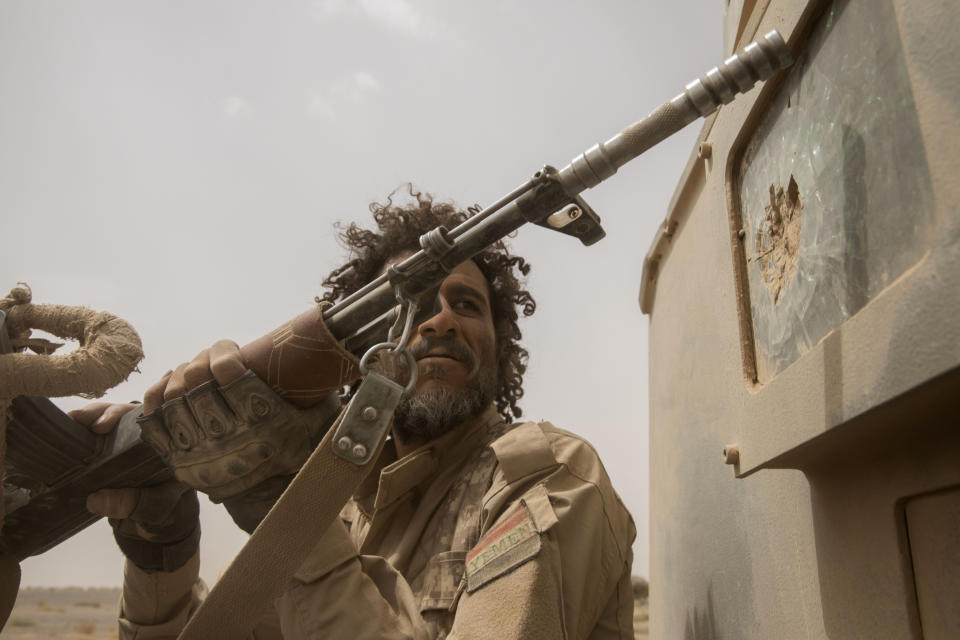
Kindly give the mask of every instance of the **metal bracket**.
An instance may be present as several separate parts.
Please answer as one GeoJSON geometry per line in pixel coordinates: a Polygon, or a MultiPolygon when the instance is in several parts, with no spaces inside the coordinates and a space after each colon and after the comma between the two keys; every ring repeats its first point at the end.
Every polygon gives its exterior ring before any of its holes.
{"type": "Polygon", "coordinates": [[[578,195],[572,195],[563,187],[556,169],[546,164],[541,170],[536,172],[533,177],[534,187],[516,199],[516,204],[525,219],[542,227],[576,237],[587,247],[605,237],[600,218],[592,208],[578,195]]]}
{"type": "Polygon", "coordinates": [[[420,236],[419,241],[421,247],[428,257],[440,265],[449,273],[458,265],[451,264],[449,258],[450,253],[454,250],[455,246],[449,235],[448,231],[444,226],[439,226],[420,236]]]}
{"type": "Polygon", "coordinates": [[[535,223],[540,226],[578,238],[584,246],[590,246],[606,236],[600,222],[600,217],[580,196],[576,196],[566,205],[544,219],[535,223]]]}
{"type": "Polygon", "coordinates": [[[404,390],[403,386],[374,371],[370,371],[366,375],[356,393],[350,402],[333,436],[333,450],[334,454],[354,464],[361,466],[369,462],[379,446],[391,424],[394,411],[400,400],[404,390]]]}

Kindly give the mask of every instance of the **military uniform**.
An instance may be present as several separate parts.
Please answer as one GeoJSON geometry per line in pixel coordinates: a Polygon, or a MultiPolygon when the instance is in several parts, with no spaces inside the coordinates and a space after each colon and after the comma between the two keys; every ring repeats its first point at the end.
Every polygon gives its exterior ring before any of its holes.
{"type": "MultiPolygon", "coordinates": [[[[293,577],[276,604],[280,631],[286,640],[314,638],[524,638],[633,639],[631,573],[634,526],[593,449],[583,439],[544,423],[504,424],[491,405],[483,414],[399,460],[388,442],[375,469],[342,512],[342,521],[334,524],[293,577]]],[[[128,563],[121,612],[123,638],[163,638],[185,620],[202,595],[197,583],[194,563],[170,574],[147,574],[128,563]]],[[[258,638],[274,635],[267,622],[253,634],[258,638]]]]}

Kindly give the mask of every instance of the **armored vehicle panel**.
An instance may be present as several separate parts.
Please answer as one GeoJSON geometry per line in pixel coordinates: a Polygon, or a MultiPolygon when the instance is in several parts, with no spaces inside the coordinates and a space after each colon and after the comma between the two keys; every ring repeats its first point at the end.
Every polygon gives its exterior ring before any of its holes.
{"type": "Polygon", "coordinates": [[[775,27],[786,37],[798,62],[707,120],[644,267],[639,301],[650,323],[651,526],[650,627],[652,638],[960,638],[960,316],[960,73],[960,7],[950,0],[729,0],[723,30],[728,53],[775,27]]]}

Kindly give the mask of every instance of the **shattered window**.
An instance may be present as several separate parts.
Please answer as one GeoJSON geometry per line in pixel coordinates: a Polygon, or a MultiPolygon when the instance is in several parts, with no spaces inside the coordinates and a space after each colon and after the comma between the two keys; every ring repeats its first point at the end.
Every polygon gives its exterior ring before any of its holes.
{"type": "Polygon", "coordinates": [[[755,340],[758,380],[766,382],[800,357],[922,258],[933,227],[933,207],[929,172],[893,7],[888,0],[838,0],[825,12],[744,153],[739,182],[750,298],[755,340]]]}

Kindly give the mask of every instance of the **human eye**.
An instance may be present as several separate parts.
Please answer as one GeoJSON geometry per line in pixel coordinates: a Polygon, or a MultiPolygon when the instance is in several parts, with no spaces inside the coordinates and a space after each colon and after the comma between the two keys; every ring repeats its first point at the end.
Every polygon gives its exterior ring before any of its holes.
{"type": "Polygon", "coordinates": [[[480,312],[480,307],[477,302],[470,298],[462,298],[455,301],[453,305],[454,309],[463,313],[475,314],[480,312]]]}

